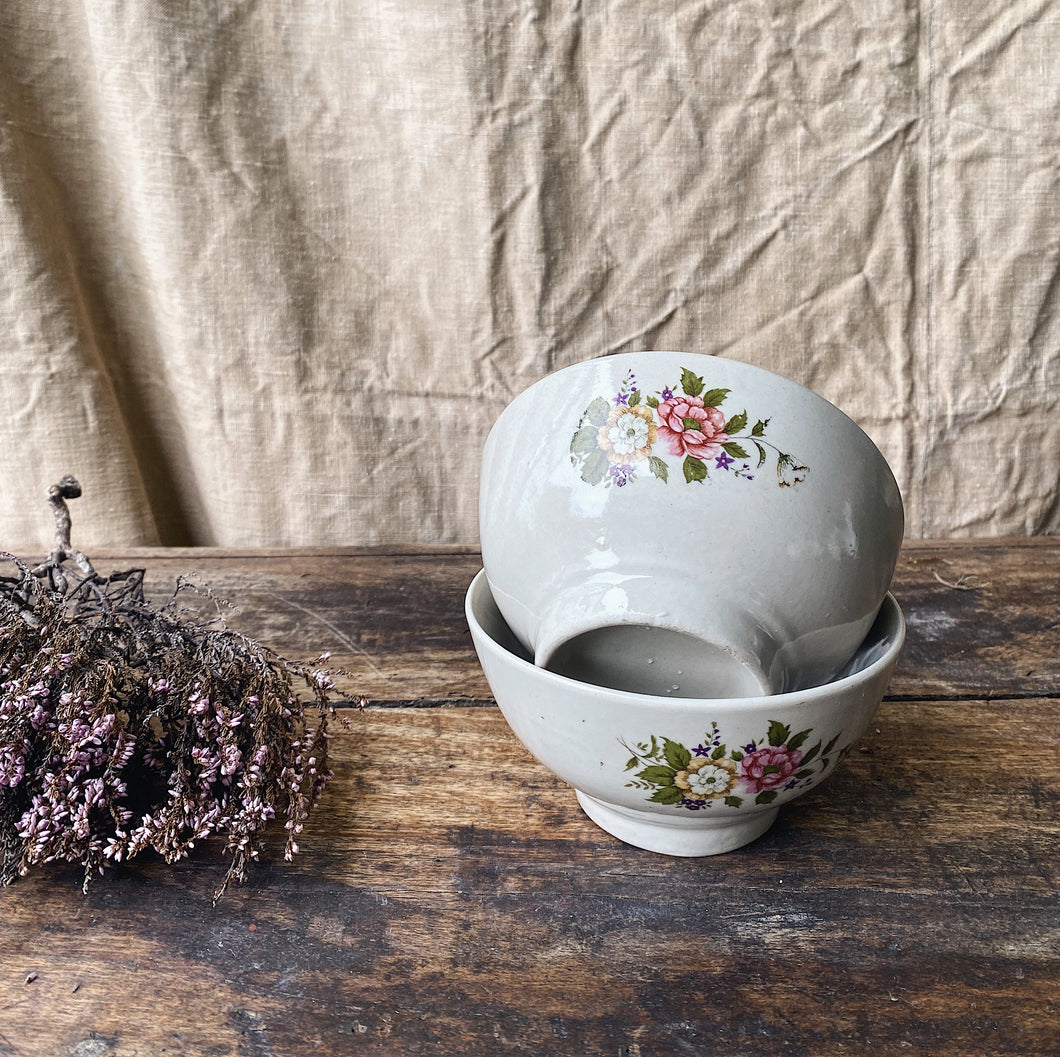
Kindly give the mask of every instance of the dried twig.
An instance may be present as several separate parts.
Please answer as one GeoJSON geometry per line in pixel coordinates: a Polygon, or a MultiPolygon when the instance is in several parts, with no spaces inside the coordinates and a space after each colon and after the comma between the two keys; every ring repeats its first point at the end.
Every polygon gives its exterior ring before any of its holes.
{"type": "Polygon", "coordinates": [[[955,590],[968,591],[987,589],[993,586],[991,581],[985,580],[974,574],[962,574],[956,581],[952,582],[946,580],[940,576],[937,570],[933,570],[934,578],[940,583],[955,590]]]}

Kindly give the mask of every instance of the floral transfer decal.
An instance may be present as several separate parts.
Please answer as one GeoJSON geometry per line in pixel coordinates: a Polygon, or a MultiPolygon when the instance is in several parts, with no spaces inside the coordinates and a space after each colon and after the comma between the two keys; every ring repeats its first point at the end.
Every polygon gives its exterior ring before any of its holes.
{"type": "Polygon", "coordinates": [[[849,745],[835,752],[841,733],[822,748],[820,740],[808,748],[803,748],[813,732],[811,728],[792,734],[790,726],[772,720],[765,737],[730,750],[723,740],[716,721],[700,744],[690,748],[664,737],[651,736],[650,741],[632,747],[622,742],[631,755],[625,770],[635,772],[625,787],[645,790],[647,801],[692,810],[709,808],[719,801],[730,807],[740,807],[749,801],[756,805],[769,805],[782,792],[812,785],[830,766],[834,752],[836,763],[849,752],[849,745]]]}
{"type": "Polygon", "coordinates": [[[802,482],[809,470],[792,455],[781,451],[765,437],[771,419],[758,419],[751,427],[746,409],[727,417],[721,409],[731,390],[722,388],[708,389],[703,378],[684,368],[678,386],[666,386],[649,396],[639,388],[633,371],[628,371],[618,392],[609,399],[599,395],[585,409],[570,445],[571,459],[586,484],[623,487],[645,472],[666,483],[672,466],[659,452],[660,448],[680,463],[685,482],[704,482],[714,472],[727,472],[751,482],[773,454],[779,487],[790,487],[802,482]]]}

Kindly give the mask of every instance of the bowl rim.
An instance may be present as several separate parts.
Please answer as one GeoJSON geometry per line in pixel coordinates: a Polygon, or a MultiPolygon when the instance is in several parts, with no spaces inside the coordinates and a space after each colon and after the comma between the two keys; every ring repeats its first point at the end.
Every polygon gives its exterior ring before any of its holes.
{"type": "Polygon", "coordinates": [[[621,690],[579,681],[538,666],[514,653],[494,638],[476,617],[474,609],[477,598],[484,593],[495,606],[484,567],[473,578],[465,594],[465,617],[477,646],[480,641],[494,654],[504,658],[507,664],[525,668],[536,679],[548,685],[586,690],[616,703],[634,700],[643,707],[673,710],[675,706],[700,708],[704,706],[747,709],[764,708],[776,709],[789,705],[804,705],[842,695],[862,684],[870,683],[884,670],[895,663],[905,641],[907,624],[901,607],[890,590],[886,593],[877,622],[887,609],[896,623],[896,629],[882,654],[865,667],[842,678],[815,686],[776,694],[734,698],[669,697],[621,690]]]}
{"type": "Polygon", "coordinates": [[[549,384],[560,384],[553,381],[558,377],[590,373],[604,363],[611,370],[631,360],[667,357],[698,362],[690,366],[701,366],[706,369],[704,361],[714,364],[725,364],[737,373],[746,372],[749,376],[772,382],[800,394],[804,394],[826,414],[834,414],[857,436],[868,442],[868,449],[873,460],[879,460],[890,474],[895,488],[901,497],[901,492],[893,471],[879,447],[862,426],[849,413],[814,389],[786,375],[747,361],[707,352],[684,351],[671,349],[636,349],[624,352],[590,356],[546,373],[514,395],[502,409],[488,432],[492,433],[509,410],[525,402],[533,393],[549,384]]]}

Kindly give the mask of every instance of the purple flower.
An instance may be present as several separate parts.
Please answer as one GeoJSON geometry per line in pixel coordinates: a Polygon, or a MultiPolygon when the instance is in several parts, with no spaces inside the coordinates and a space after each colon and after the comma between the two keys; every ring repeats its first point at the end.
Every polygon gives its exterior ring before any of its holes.
{"type": "Polygon", "coordinates": [[[628,394],[621,392],[614,396],[613,403],[617,406],[623,406],[628,405],[628,394]]]}
{"type": "Polygon", "coordinates": [[[735,460],[723,451],[715,457],[715,461],[717,468],[724,470],[728,469],[732,465],[735,460]]]}
{"type": "Polygon", "coordinates": [[[623,487],[632,479],[634,472],[633,466],[629,464],[624,464],[620,465],[612,465],[609,469],[609,475],[617,487],[623,487]]]}
{"type": "Polygon", "coordinates": [[[674,395],[673,390],[669,388],[664,388],[660,393],[660,399],[663,401],[667,401],[672,399],[674,395]]]}

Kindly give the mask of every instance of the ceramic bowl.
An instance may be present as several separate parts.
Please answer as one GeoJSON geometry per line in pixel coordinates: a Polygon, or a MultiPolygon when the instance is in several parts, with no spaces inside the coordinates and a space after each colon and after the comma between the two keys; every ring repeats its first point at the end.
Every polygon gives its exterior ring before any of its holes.
{"type": "Polygon", "coordinates": [[[705,700],[630,693],[567,678],[537,666],[499,613],[484,572],[478,573],[467,592],[465,612],[478,656],[496,701],[516,736],[543,765],[572,786],[585,813],[608,833],[634,846],[670,855],[695,856],[723,853],[749,843],[770,828],[781,806],[824,780],[863,734],[879,706],[904,641],[905,622],[894,597],[887,595],[875,622],[843,672],[829,684],[786,694],[735,699],[705,700]]]}
{"type": "Polygon", "coordinates": [[[749,364],[702,355],[646,351],[591,360],[549,375],[513,400],[496,421],[484,447],[480,496],[482,558],[496,602],[510,627],[538,664],[580,680],[657,693],[702,697],[755,696],[817,685],[832,678],[866,636],[888,589],[904,534],[900,490],[883,456],[864,432],[835,406],[799,385],[749,364]]]}

